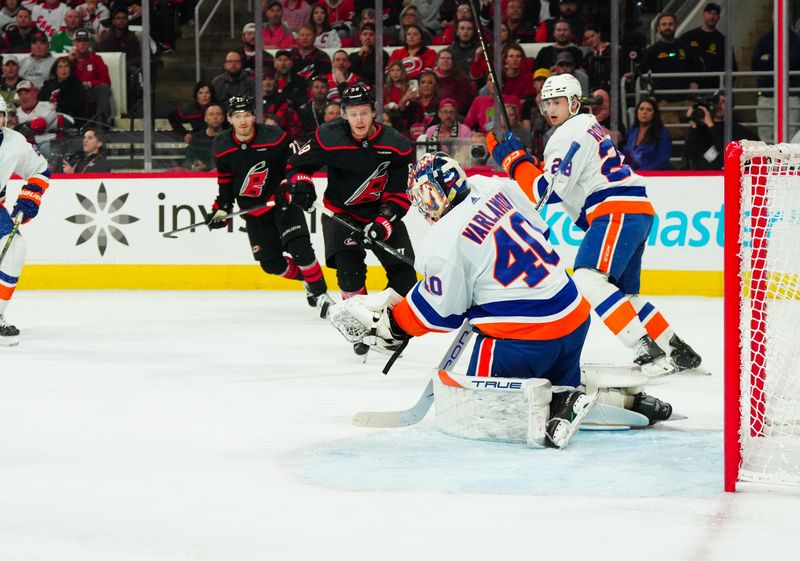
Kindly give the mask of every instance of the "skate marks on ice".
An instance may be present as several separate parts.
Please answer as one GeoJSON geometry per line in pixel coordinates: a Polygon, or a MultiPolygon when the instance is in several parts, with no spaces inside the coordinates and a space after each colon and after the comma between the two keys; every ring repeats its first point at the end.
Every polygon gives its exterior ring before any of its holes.
{"type": "Polygon", "coordinates": [[[684,431],[661,427],[636,431],[579,432],[564,450],[534,449],[515,443],[475,441],[450,437],[429,426],[379,431],[303,449],[288,459],[290,468],[305,481],[327,487],[352,491],[441,492],[502,494],[623,496],[636,497],[672,496],[706,496],[720,493],[722,486],[722,431],[684,431]]]}

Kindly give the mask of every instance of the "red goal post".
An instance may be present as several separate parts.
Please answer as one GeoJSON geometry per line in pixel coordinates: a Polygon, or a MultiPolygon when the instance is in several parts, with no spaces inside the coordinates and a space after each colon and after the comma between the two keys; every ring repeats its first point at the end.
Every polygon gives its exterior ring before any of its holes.
{"type": "Polygon", "coordinates": [[[725,435],[725,491],[734,491],[738,481],[800,486],[800,145],[768,145],[762,142],[741,141],[728,144],[725,157],[725,435]]]}

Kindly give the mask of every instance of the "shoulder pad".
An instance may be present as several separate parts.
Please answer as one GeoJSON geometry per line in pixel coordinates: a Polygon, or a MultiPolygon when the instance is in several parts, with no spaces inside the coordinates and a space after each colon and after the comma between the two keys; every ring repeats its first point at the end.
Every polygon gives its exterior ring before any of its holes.
{"type": "Polygon", "coordinates": [[[259,143],[265,143],[274,144],[280,141],[286,134],[283,130],[276,126],[273,125],[257,124],[257,139],[259,143]]]}
{"type": "Polygon", "coordinates": [[[212,150],[215,155],[220,153],[230,148],[237,146],[233,141],[232,134],[230,129],[226,129],[220,134],[215,137],[212,144],[212,150]]]}
{"type": "Polygon", "coordinates": [[[399,131],[392,127],[391,127],[381,125],[380,140],[381,142],[393,148],[399,153],[403,155],[410,154],[411,152],[411,145],[407,138],[402,135],[399,131]]]}
{"type": "Polygon", "coordinates": [[[323,147],[347,146],[351,146],[355,143],[351,136],[348,123],[342,119],[336,119],[320,126],[317,131],[317,137],[323,147]]]}

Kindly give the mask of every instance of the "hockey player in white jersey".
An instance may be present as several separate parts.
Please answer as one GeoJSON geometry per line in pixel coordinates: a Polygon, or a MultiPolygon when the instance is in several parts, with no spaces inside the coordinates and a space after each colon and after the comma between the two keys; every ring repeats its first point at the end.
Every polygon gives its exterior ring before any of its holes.
{"type": "Polygon", "coordinates": [[[556,129],[545,149],[543,171],[518,138],[507,131],[499,141],[492,133],[488,137],[487,144],[495,160],[519,185],[530,200],[537,204],[561,203],[566,212],[585,233],[575,261],[573,277],[578,286],[604,324],[628,347],[634,349],[634,361],[652,375],[695,368],[701,364],[701,357],[678,336],[660,312],[649,302],[639,296],[642,255],[654,220],[655,211],[647,196],[644,178],[634,173],[624,160],[606,131],[591,114],[579,114],[581,88],[574,76],[564,74],[549,77],[542,88],[540,109],[543,115],[556,129]],[[553,175],[573,142],[579,143],[580,148],[553,185],[553,175]]]}
{"type": "Polygon", "coordinates": [[[396,306],[366,317],[374,320],[372,341],[379,346],[387,346],[430,332],[456,330],[467,317],[478,335],[468,368],[467,375],[488,377],[541,378],[548,380],[555,386],[569,386],[553,393],[546,442],[555,447],[563,447],[593,403],[593,398],[574,388],[580,384],[580,355],[590,322],[590,307],[566,272],[559,257],[547,240],[547,227],[529,201],[517,190],[495,187],[471,188],[459,163],[440,152],[426,155],[416,164],[409,179],[408,197],[433,225],[426,235],[416,263],[424,276],[396,306]]]}
{"type": "Polygon", "coordinates": [[[17,223],[26,224],[38,214],[41,198],[49,184],[50,172],[47,162],[35,146],[28,143],[24,136],[13,130],[5,128],[7,109],[6,102],[0,97],[0,252],[4,252],[0,265],[0,346],[8,346],[17,344],[19,339],[19,330],[5,320],[4,314],[18,282],[24,264],[26,250],[23,236],[19,233],[17,223]],[[26,181],[9,215],[6,205],[6,188],[8,180],[15,173],[26,181]]]}

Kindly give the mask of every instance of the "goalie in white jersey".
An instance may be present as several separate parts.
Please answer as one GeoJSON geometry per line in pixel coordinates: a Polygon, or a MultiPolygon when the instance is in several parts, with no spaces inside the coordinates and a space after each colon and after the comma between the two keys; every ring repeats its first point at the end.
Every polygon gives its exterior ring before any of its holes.
{"type": "Polygon", "coordinates": [[[425,154],[410,173],[408,194],[412,202],[433,226],[426,235],[416,262],[424,276],[396,306],[382,309],[370,325],[373,343],[379,346],[392,346],[412,336],[457,330],[467,318],[478,335],[466,374],[471,376],[549,379],[553,386],[570,386],[554,389],[547,432],[551,446],[563,447],[595,399],[575,389],[581,382],[580,356],[590,323],[590,307],[566,272],[558,255],[548,241],[549,232],[546,225],[525,196],[518,189],[487,185],[469,184],[459,164],[445,153],[425,154]]]}
{"type": "Polygon", "coordinates": [[[49,185],[50,171],[47,162],[35,146],[30,144],[20,133],[5,127],[7,111],[6,102],[0,97],[0,253],[2,257],[0,261],[0,347],[18,344],[19,330],[5,320],[4,313],[18,282],[24,264],[26,250],[23,237],[18,231],[19,223],[25,224],[37,215],[42,195],[49,185]],[[10,213],[6,207],[6,185],[11,176],[16,173],[26,181],[10,213]]]}
{"type": "Polygon", "coordinates": [[[556,129],[545,149],[544,172],[528,153],[519,138],[507,131],[500,142],[490,133],[487,142],[494,158],[534,203],[560,203],[576,225],[586,232],[575,261],[573,277],[581,291],[608,328],[627,346],[635,350],[635,362],[649,368],[652,375],[699,367],[702,358],[679,338],[662,315],[652,304],[639,296],[642,256],[654,219],[655,211],[647,196],[644,179],[631,170],[607,133],[592,114],[579,114],[581,86],[572,75],[563,74],[549,77],[542,88],[540,111],[556,129]],[[581,146],[553,185],[553,177],[573,141],[581,146]]]}

